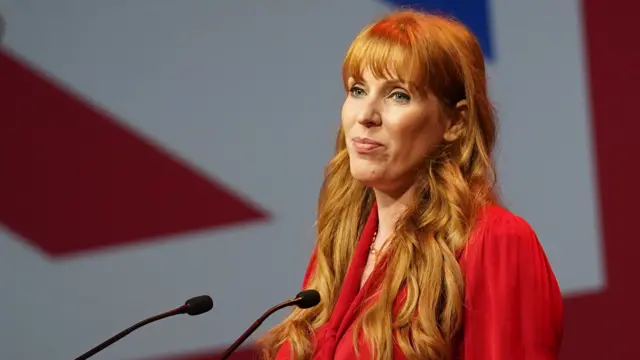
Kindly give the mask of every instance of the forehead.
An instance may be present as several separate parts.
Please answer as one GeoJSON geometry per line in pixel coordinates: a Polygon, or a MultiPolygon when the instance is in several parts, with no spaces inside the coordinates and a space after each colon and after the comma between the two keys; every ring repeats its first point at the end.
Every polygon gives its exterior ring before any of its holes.
{"type": "Polygon", "coordinates": [[[364,80],[371,81],[397,81],[417,89],[425,87],[428,61],[424,60],[415,45],[408,40],[370,29],[358,37],[351,45],[344,60],[342,71],[345,84],[350,77],[359,82],[364,80]]]}

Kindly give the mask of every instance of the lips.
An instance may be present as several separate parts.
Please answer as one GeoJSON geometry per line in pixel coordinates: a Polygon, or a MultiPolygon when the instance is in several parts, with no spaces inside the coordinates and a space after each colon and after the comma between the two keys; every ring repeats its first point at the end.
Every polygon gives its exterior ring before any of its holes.
{"type": "Polygon", "coordinates": [[[382,144],[378,142],[368,138],[355,137],[354,136],[353,141],[357,143],[375,145],[382,146],[382,144]]]}
{"type": "Polygon", "coordinates": [[[368,138],[354,137],[352,140],[354,148],[358,153],[368,153],[378,149],[382,147],[382,144],[374,140],[368,138]]]}

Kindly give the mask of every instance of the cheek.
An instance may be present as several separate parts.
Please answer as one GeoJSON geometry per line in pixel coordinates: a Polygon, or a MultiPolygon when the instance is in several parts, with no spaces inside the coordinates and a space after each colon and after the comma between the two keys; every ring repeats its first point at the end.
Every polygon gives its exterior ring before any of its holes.
{"type": "Polygon", "coordinates": [[[346,100],[343,105],[341,109],[341,121],[344,129],[346,130],[351,127],[355,121],[353,106],[349,104],[349,100],[346,100]]]}
{"type": "Polygon", "coordinates": [[[435,126],[430,126],[428,121],[423,118],[417,118],[413,119],[403,119],[408,121],[399,124],[394,130],[394,157],[396,161],[404,167],[408,166],[412,166],[426,158],[434,145],[438,136],[438,130],[435,126]]]}

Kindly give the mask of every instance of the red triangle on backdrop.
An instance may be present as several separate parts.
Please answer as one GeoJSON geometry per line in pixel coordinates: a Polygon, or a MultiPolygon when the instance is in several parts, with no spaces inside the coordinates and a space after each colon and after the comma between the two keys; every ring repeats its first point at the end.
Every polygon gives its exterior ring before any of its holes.
{"type": "Polygon", "coordinates": [[[267,213],[219,183],[215,182],[157,144],[126,127],[116,119],[63,88],[7,51],[0,52],[0,223],[49,255],[58,256],[147,241],[168,235],[264,220],[268,217],[267,213]]]}

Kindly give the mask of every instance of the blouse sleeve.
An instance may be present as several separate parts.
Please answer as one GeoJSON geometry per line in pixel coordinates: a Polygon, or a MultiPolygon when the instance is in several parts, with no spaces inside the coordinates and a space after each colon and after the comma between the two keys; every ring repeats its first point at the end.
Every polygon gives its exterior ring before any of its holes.
{"type": "Polygon", "coordinates": [[[464,325],[464,336],[462,344],[463,360],[554,360],[558,358],[562,334],[562,296],[557,282],[547,258],[535,233],[526,222],[514,215],[493,221],[471,242],[463,253],[461,263],[466,281],[464,325]]]}

